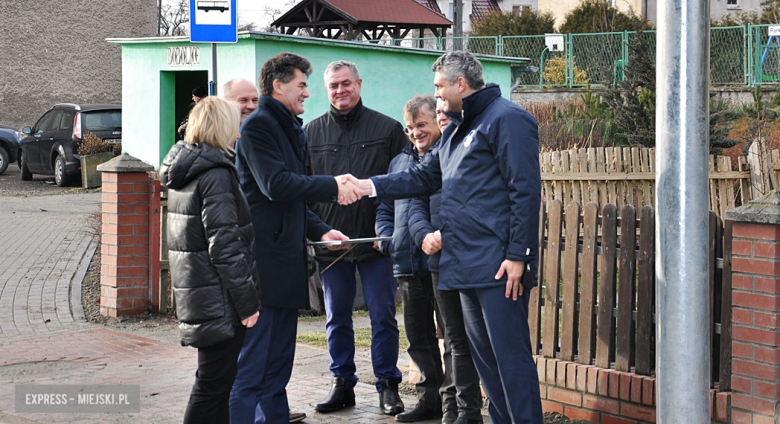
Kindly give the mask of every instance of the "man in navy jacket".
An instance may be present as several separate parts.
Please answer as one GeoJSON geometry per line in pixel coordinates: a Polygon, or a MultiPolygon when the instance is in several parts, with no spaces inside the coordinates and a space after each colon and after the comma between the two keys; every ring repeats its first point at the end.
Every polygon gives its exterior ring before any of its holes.
{"type": "MultiPolygon", "coordinates": [[[[392,241],[379,243],[375,247],[393,260],[393,273],[397,280],[402,301],[406,334],[408,342],[408,354],[418,367],[421,377],[415,385],[419,400],[414,409],[395,415],[398,422],[412,422],[441,417],[442,413],[439,390],[444,380],[441,357],[436,331],[435,313],[437,315],[433,283],[427,265],[427,256],[415,243],[409,231],[409,214],[410,198],[383,202],[376,210],[376,234],[381,237],[392,236],[392,241]]],[[[441,134],[435,119],[435,99],[430,95],[422,96],[418,95],[409,100],[403,108],[405,131],[411,142],[390,162],[388,173],[401,172],[420,163],[434,143],[438,141],[441,134]]]]}
{"type": "Polygon", "coordinates": [[[333,202],[350,203],[358,199],[353,186],[338,183],[340,177],[306,175],[306,136],[297,115],[303,114],[303,101],[309,97],[306,79],[311,73],[311,65],[307,59],[292,53],[281,53],[267,60],[261,70],[259,81],[261,96],[256,110],[243,122],[236,148],[236,164],[242,189],[249,203],[255,235],[257,268],[260,276],[261,298],[264,309],[255,326],[247,332],[238,361],[238,374],[230,395],[230,414],[232,423],[286,423],[290,419],[285,387],[290,379],[294,358],[298,309],[308,308],[306,240],[343,240],[348,238],[324,223],[308,208],[307,202],[333,202]]]}
{"type": "Polygon", "coordinates": [[[527,322],[529,291],[535,284],[541,184],[538,156],[538,126],[535,118],[522,108],[503,98],[496,84],[484,84],[481,65],[471,53],[456,51],[443,55],[433,65],[436,96],[444,100],[444,110],[453,122],[445,130],[438,154],[423,166],[412,168],[407,172],[375,177],[359,182],[363,195],[375,194],[381,200],[408,197],[441,189],[441,234],[440,289],[460,291],[466,330],[477,370],[490,403],[489,413],[492,423],[543,423],[537,372],[533,359],[527,322]]]}

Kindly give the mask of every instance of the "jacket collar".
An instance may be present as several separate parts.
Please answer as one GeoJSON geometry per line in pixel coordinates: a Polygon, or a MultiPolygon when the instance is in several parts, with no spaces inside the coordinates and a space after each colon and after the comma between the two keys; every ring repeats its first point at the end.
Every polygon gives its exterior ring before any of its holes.
{"type": "Polygon", "coordinates": [[[293,150],[300,160],[305,161],[306,151],[305,153],[306,136],[302,126],[302,119],[292,114],[282,103],[270,96],[261,96],[258,102],[258,109],[262,109],[267,111],[272,114],[279,123],[280,127],[287,137],[292,146],[293,150]]]}
{"type": "Polygon", "coordinates": [[[358,102],[352,110],[345,114],[342,113],[336,109],[331,105],[329,113],[330,113],[334,121],[348,128],[350,128],[354,123],[360,116],[363,109],[362,96],[358,102]]]}
{"type": "Polygon", "coordinates": [[[301,118],[292,114],[281,102],[270,96],[261,96],[259,100],[258,107],[261,107],[274,114],[281,123],[286,123],[288,122],[294,125],[301,126],[303,122],[301,118]]]}
{"type": "Polygon", "coordinates": [[[500,87],[494,83],[489,83],[483,88],[463,98],[462,111],[460,114],[447,112],[444,113],[458,126],[469,123],[476,117],[483,112],[485,108],[497,98],[501,96],[500,87]]]}

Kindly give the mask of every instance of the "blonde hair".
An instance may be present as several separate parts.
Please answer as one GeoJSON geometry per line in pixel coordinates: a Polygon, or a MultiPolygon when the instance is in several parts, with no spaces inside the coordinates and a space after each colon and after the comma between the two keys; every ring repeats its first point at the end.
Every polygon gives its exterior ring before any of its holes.
{"type": "Polygon", "coordinates": [[[192,145],[201,142],[209,144],[223,151],[228,153],[228,146],[235,140],[239,130],[241,113],[239,107],[236,103],[214,96],[208,96],[196,105],[189,114],[188,123],[184,140],[192,145]]]}

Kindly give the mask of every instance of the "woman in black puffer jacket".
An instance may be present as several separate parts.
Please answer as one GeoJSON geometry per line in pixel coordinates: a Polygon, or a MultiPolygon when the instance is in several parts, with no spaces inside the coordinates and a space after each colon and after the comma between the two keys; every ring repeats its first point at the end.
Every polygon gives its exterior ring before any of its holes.
{"type": "Polygon", "coordinates": [[[190,115],[185,140],[177,143],[166,156],[160,169],[160,182],[168,188],[168,243],[173,289],[182,345],[198,348],[198,368],[183,423],[229,423],[229,395],[237,370],[237,361],[247,328],[254,325],[259,315],[260,306],[255,265],[254,233],[248,205],[239,185],[237,172],[232,162],[229,146],[238,136],[240,113],[237,105],[216,97],[207,97],[195,106],[190,115]]]}

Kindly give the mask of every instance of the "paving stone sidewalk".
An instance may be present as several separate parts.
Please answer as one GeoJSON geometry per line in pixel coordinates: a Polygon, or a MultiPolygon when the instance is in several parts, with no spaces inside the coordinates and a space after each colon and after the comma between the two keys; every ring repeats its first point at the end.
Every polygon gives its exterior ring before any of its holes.
{"type": "MultiPolygon", "coordinates": [[[[181,422],[196,368],[196,349],[180,347],[174,343],[128,334],[84,321],[80,298],[82,281],[95,248],[87,220],[89,214],[99,209],[100,193],[30,197],[0,197],[0,344],[0,424],[60,423],[131,423],[160,424],[181,422]],[[15,411],[15,387],[20,384],[138,384],[141,389],[141,412],[136,414],[38,413],[22,414],[15,411]]],[[[299,344],[296,351],[296,363],[288,390],[289,403],[293,410],[307,413],[306,424],[355,423],[359,424],[396,422],[392,417],[381,415],[378,406],[378,396],[372,383],[362,382],[356,387],[357,405],[331,414],[317,414],[312,407],[330,391],[327,350],[299,344]]],[[[364,369],[371,364],[364,352],[356,359],[364,369]]],[[[414,405],[414,398],[403,397],[408,408],[414,405]]],[[[437,419],[423,423],[434,424],[437,419]]]]}

